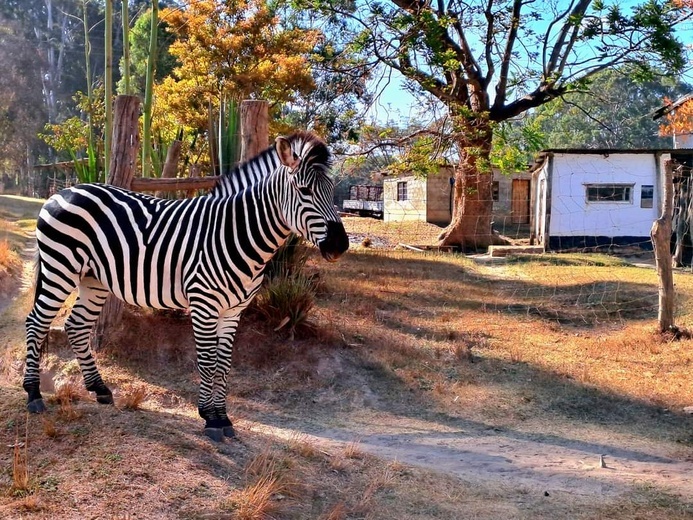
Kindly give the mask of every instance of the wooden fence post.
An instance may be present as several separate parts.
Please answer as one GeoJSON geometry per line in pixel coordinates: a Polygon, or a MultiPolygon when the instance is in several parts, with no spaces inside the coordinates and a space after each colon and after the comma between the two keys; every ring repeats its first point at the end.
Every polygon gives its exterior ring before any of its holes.
{"type": "Polygon", "coordinates": [[[673,162],[670,160],[665,163],[663,185],[663,197],[662,214],[653,224],[651,231],[651,237],[655,254],[656,266],[659,282],[659,299],[658,322],[659,331],[664,332],[675,329],[674,320],[674,312],[675,308],[674,301],[675,296],[673,280],[671,246],[673,203],[673,162]]]}
{"type": "MultiPolygon", "coordinates": [[[[136,96],[121,95],[116,97],[114,105],[113,135],[108,178],[107,182],[112,185],[130,189],[134,176],[140,141],[138,120],[140,112],[140,99],[136,96]]],[[[110,328],[118,324],[122,317],[123,303],[113,295],[109,295],[92,333],[92,348],[97,349],[101,346],[104,333],[110,328]]]]}
{"type": "Polygon", "coordinates": [[[240,161],[245,161],[257,155],[269,147],[269,130],[268,121],[269,117],[268,102],[260,100],[243,100],[240,106],[241,144],[241,154],[240,161]]]}
{"type": "MultiPolygon", "coordinates": [[[[161,177],[167,179],[176,178],[181,152],[183,142],[177,139],[170,144],[170,145],[167,151],[167,155],[165,161],[162,172],[161,177]]],[[[161,197],[165,197],[165,191],[157,191],[154,196],[161,197]]]]}

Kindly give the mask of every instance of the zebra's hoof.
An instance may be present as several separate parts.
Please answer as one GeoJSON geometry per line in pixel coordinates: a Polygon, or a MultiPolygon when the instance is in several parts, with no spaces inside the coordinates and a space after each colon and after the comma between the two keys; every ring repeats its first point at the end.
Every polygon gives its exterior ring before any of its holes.
{"type": "Polygon", "coordinates": [[[224,429],[220,428],[210,428],[208,427],[204,429],[204,434],[212,440],[216,442],[223,442],[224,438],[224,429]]]}
{"type": "Polygon", "coordinates": [[[47,409],[44,403],[42,398],[37,398],[27,404],[27,409],[29,412],[38,414],[46,412],[47,409]]]}
{"type": "Polygon", "coordinates": [[[106,394],[102,395],[97,395],[96,398],[97,402],[101,404],[114,404],[114,400],[112,394],[106,394]]]}
{"type": "Polygon", "coordinates": [[[234,429],[233,426],[226,426],[222,428],[224,437],[231,438],[236,438],[236,434],[234,429]]]}

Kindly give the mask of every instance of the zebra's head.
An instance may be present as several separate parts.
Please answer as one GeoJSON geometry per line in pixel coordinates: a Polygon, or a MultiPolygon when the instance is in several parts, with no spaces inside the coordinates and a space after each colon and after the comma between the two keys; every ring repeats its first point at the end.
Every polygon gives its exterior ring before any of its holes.
{"type": "Polygon", "coordinates": [[[335,261],[349,248],[349,240],[340,218],[334,208],[333,201],[334,184],[328,174],[331,164],[331,156],[326,144],[312,134],[300,133],[288,137],[278,137],[274,143],[280,161],[286,169],[287,185],[281,203],[283,215],[286,223],[292,232],[299,234],[318,247],[323,257],[329,261],[335,261]]]}

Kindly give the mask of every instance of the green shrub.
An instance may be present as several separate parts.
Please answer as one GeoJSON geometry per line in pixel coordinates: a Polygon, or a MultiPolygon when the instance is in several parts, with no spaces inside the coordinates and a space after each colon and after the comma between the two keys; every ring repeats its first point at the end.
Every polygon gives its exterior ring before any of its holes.
{"type": "Polygon", "coordinates": [[[305,273],[305,267],[308,256],[308,250],[302,238],[292,234],[268,264],[265,271],[265,277],[262,288],[253,303],[253,308],[265,318],[276,331],[286,331],[292,340],[298,330],[305,332],[313,329],[308,318],[315,303],[316,289],[316,276],[312,276],[305,273]]]}

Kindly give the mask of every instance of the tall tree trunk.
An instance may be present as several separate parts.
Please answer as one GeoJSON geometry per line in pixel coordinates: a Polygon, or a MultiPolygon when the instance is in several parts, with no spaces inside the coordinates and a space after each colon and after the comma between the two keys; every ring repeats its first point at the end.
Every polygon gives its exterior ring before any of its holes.
{"type": "Polygon", "coordinates": [[[269,134],[268,125],[268,102],[261,100],[245,100],[241,102],[240,114],[241,124],[241,155],[240,160],[245,161],[254,157],[266,149],[269,145],[268,138],[269,134]]]}
{"type": "Polygon", "coordinates": [[[454,246],[466,252],[484,251],[489,245],[504,243],[502,239],[493,232],[491,224],[493,203],[492,198],[492,182],[493,178],[490,162],[490,154],[492,142],[492,130],[490,122],[484,119],[468,119],[462,116],[455,118],[455,132],[457,136],[460,161],[455,171],[454,202],[452,218],[450,223],[439,236],[439,245],[454,246]]]}
{"type": "Polygon", "coordinates": [[[113,50],[112,31],[112,22],[113,0],[105,0],[105,18],[104,22],[105,26],[104,56],[105,60],[104,80],[105,112],[104,139],[104,168],[108,168],[105,172],[105,177],[109,177],[110,167],[110,157],[113,138],[113,108],[112,85],[113,50]]]}

